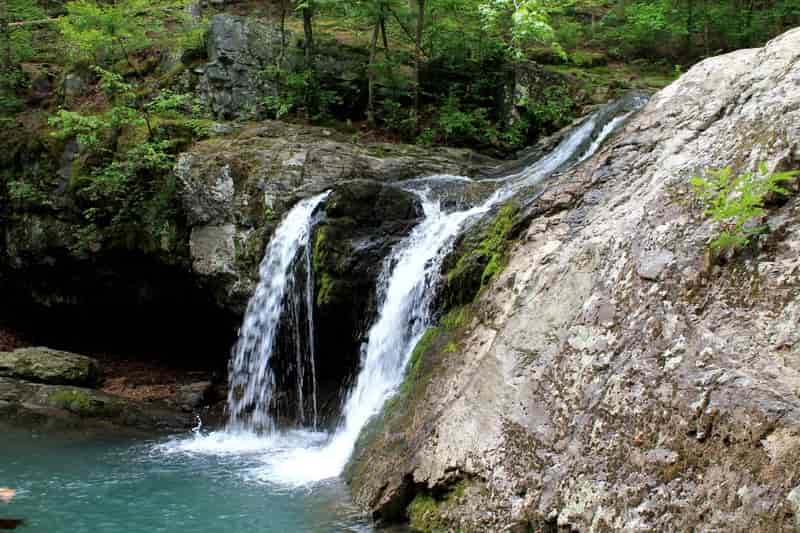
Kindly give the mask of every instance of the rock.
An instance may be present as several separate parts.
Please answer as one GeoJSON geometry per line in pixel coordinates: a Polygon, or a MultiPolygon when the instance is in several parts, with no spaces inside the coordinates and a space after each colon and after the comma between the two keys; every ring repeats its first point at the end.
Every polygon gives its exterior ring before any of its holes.
{"type": "Polygon", "coordinates": [[[192,412],[205,404],[208,400],[214,385],[210,382],[197,382],[179,387],[175,396],[175,402],[184,412],[192,412]]]}
{"type": "Polygon", "coordinates": [[[787,496],[787,500],[791,507],[792,511],[794,515],[795,529],[796,532],[800,532],[800,486],[793,489],[787,496]]]}
{"type": "Polygon", "coordinates": [[[689,179],[706,169],[731,166],[736,173],[751,170],[764,161],[770,169],[799,168],[797,129],[800,117],[800,28],[776,38],[761,49],[744,50],[703,61],[654,97],[594,158],[546,183],[546,194],[520,199],[534,225],[510,246],[507,265],[478,296],[476,317],[447,346],[429,348],[418,364],[430,369],[415,385],[413,398],[400,398],[364,433],[349,471],[355,500],[373,515],[402,520],[415,496],[434,494],[449,505],[446,513],[434,505],[429,511],[441,530],[500,531],[525,525],[529,530],[624,531],[791,531],[798,527],[797,463],[800,452],[800,347],[795,334],[800,293],[797,252],[800,247],[800,196],[768,208],[765,222],[775,228],[758,252],[758,268],[745,252],[708,271],[701,270],[708,243],[717,230],[689,200],[689,179]],[[476,486],[460,497],[454,487],[460,479],[476,486]],[[406,481],[413,494],[392,491],[406,481]]]}
{"type": "Polygon", "coordinates": [[[212,17],[207,38],[207,52],[210,62],[205,66],[198,88],[211,110],[219,118],[250,117],[259,115],[260,100],[268,94],[272,94],[274,90],[264,72],[267,67],[275,65],[280,51],[282,38],[279,26],[255,19],[225,14],[219,14],[212,17]]]}
{"type": "Polygon", "coordinates": [[[94,386],[98,379],[98,365],[94,359],[81,355],[39,347],[34,348],[21,348],[11,352],[0,352],[0,376],[55,385],[94,386]]]}
{"type": "MultiPolygon", "coordinates": [[[[219,13],[211,19],[207,40],[207,53],[209,61],[202,70],[197,90],[214,115],[221,119],[257,118],[263,116],[266,108],[263,103],[265,96],[279,96],[279,84],[276,75],[268,73],[270,68],[275,68],[282,56],[282,69],[290,73],[298,74],[305,69],[304,49],[301,41],[289,29],[282,38],[280,25],[271,21],[219,13]]],[[[360,118],[366,103],[368,53],[363,48],[348,46],[332,40],[316,42],[318,52],[315,63],[318,82],[324,90],[333,92],[338,97],[329,110],[340,119],[360,118]]]]}
{"type": "Polygon", "coordinates": [[[638,263],[636,271],[639,276],[644,279],[653,281],[657,281],[667,266],[671,263],[674,258],[674,254],[666,250],[659,250],[643,254],[638,263]]]}
{"type": "MultiPolygon", "coordinates": [[[[315,328],[317,352],[317,378],[322,387],[319,396],[319,404],[334,406],[333,414],[338,415],[340,384],[349,382],[359,367],[361,345],[377,311],[376,292],[377,280],[385,259],[397,243],[410,231],[423,215],[419,199],[414,195],[392,186],[373,181],[355,180],[336,187],[323,206],[323,217],[312,234],[315,287],[315,328]]],[[[290,372],[280,373],[290,376],[290,372]]]]}
{"type": "MultiPolygon", "coordinates": [[[[180,188],[181,201],[189,223],[192,272],[201,284],[210,289],[221,306],[242,313],[257,281],[257,268],[272,231],[287,210],[297,201],[354,180],[366,179],[378,182],[390,182],[434,174],[474,175],[494,162],[465,150],[449,149],[427,149],[414,146],[380,144],[361,146],[354,144],[345,136],[319,128],[299,126],[265,120],[257,126],[243,129],[229,138],[217,138],[198,143],[188,152],[180,156],[175,168],[180,188]]],[[[386,212],[355,213],[351,218],[372,218],[370,226],[375,231],[381,219],[393,220],[398,215],[391,204],[381,204],[386,212]]],[[[359,208],[359,203],[350,201],[346,205],[351,209],[359,208]]],[[[348,186],[348,194],[357,194],[354,186],[348,186]]]]}
{"type": "Polygon", "coordinates": [[[64,75],[61,89],[64,105],[68,107],[72,105],[77,99],[86,95],[88,86],[87,75],[80,72],[69,72],[64,75]]]}
{"type": "Polygon", "coordinates": [[[158,404],[139,402],[106,394],[95,390],[73,386],[40,384],[0,377],[0,421],[18,426],[45,427],[57,429],[81,429],[97,427],[128,428],[146,431],[181,431],[191,428],[194,422],[191,416],[181,414],[158,404]]]}

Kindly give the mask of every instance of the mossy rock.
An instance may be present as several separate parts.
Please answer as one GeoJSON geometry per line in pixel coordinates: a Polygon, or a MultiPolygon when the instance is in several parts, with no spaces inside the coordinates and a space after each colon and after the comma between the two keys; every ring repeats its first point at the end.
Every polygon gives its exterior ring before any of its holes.
{"type": "Polygon", "coordinates": [[[76,354],[39,347],[37,348],[23,348],[10,352],[0,352],[0,376],[50,384],[61,385],[93,386],[97,383],[99,371],[97,362],[91,358],[76,354]]]}
{"type": "Polygon", "coordinates": [[[506,255],[516,227],[516,216],[520,210],[514,202],[504,205],[490,218],[474,226],[461,236],[453,251],[444,263],[445,276],[440,298],[440,307],[445,310],[471,303],[477,295],[506,265],[506,255]]]}

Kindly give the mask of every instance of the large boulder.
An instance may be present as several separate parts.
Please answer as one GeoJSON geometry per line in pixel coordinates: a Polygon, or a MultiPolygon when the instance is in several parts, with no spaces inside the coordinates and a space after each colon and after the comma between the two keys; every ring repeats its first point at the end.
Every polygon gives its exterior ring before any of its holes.
{"type": "Polygon", "coordinates": [[[9,352],[0,352],[0,376],[48,384],[61,385],[91,386],[96,384],[98,379],[98,369],[97,362],[92,358],[68,352],[60,351],[42,347],[22,348],[9,352]]]}
{"type": "MultiPolygon", "coordinates": [[[[198,281],[212,293],[221,306],[242,313],[257,282],[257,267],[272,231],[287,210],[299,200],[359,179],[390,183],[431,174],[475,175],[493,161],[466,150],[383,144],[357,145],[343,135],[323,128],[300,126],[265,120],[257,126],[244,129],[226,138],[217,138],[199,143],[178,159],[176,171],[190,234],[189,242],[193,273],[198,281]]],[[[390,210],[385,212],[371,212],[373,225],[364,227],[378,235],[382,217],[392,220],[394,213],[390,210]]],[[[363,207],[351,202],[348,207],[355,210],[363,207]]]]}
{"type": "Polygon", "coordinates": [[[218,117],[227,119],[242,116],[254,116],[258,114],[261,99],[268,94],[276,92],[265,72],[266,67],[276,66],[281,49],[283,36],[279,26],[262,20],[225,14],[220,14],[212,17],[207,37],[207,53],[209,60],[203,71],[198,88],[212,112],[218,117]]]}
{"type": "Polygon", "coordinates": [[[691,199],[689,179],[709,168],[731,166],[734,172],[750,171],[763,161],[770,170],[800,168],[800,28],[777,38],[761,49],[745,50],[704,61],[659,94],[594,158],[548,184],[544,193],[527,202],[524,213],[530,222],[510,251],[508,262],[452,327],[438,327],[436,340],[420,348],[418,368],[402,395],[364,434],[348,473],[357,501],[379,518],[411,521],[420,530],[720,531],[797,531],[800,448],[800,281],[797,264],[800,247],[800,198],[796,195],[770,206],[764,221],[772,230],[759,247],[718,266],[708,260],[708,243],[718,230],[691,199]]]}

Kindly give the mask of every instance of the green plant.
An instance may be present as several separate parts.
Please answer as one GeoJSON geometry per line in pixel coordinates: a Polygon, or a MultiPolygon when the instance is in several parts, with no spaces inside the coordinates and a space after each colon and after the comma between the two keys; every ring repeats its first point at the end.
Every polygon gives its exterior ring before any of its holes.
{"type": "Polygon", "coordinates": [[[543,131],[557,127],[569,122],[572,117],[572,112],[575,104],[567,88],[561,85],[552,85],[545,88],[540,95],[535,98],[528,99],[523,103],[524,107],[527,112],[527,117],[531,125],[538,131],[543,131]]]}
{"type": "Polygon", "coordinates": [[[734,175],[730,167],[707,171],[707,177],[693,177],[690,181],[692,191],[697,199],[704,205],[704,215],[721,225],[722,232],[710,243],[711,250],[716,253],[731,251],[745,247],[751,242],[752,237],[765,231],[766,227],[755,223],[763,215],[765,201],[769,194],[786,195],[790,192],[780,185],[792,181],[800,172],[794,171],[770,173],[765,164],[760,164],[758,172],[734,175]]]}

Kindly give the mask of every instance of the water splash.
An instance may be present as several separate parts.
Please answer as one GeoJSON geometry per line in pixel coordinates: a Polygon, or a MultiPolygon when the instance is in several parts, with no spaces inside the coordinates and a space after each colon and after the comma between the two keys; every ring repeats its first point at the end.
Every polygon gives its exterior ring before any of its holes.
{"type": "Polygon", "coordinates": [[[254,294],[250,300],[229,365],[229,392],[228,396],[229,428],[274,431],[274,422],[270,414],[270,408],[275,387],[275,377],[270,364],[287,290],[293,286],[293,268],[301,248],[308,248],[314,211],[329,196],[328,192],[300,201],[292,208],[274,232],[259,268],[260,279],[254,294]]]}

